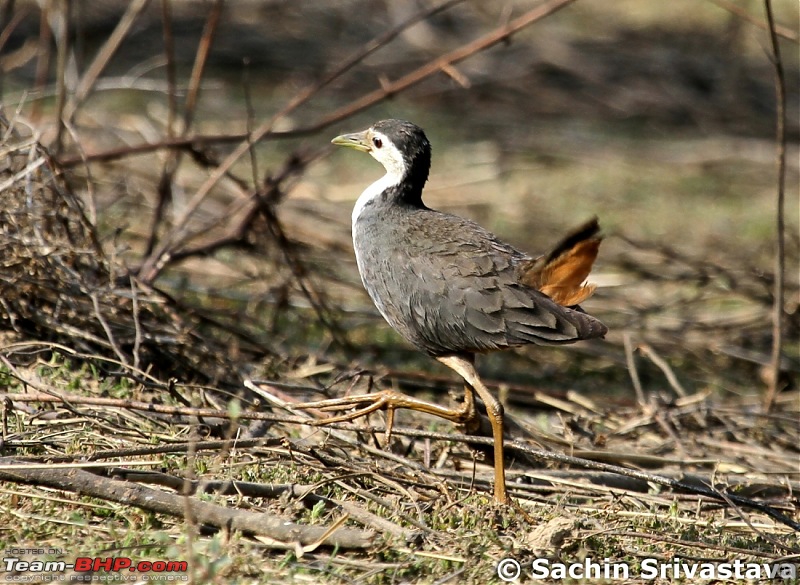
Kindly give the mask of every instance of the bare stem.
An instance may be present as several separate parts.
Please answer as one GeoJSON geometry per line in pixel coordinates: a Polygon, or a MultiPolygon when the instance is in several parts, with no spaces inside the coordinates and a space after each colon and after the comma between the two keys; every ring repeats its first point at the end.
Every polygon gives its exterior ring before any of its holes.
{"type": "Polygon", "coordinates": [[[771,0],[765,0],[765,8],[769,29],[772,52],[772,61],[775,71],[776,105],[776,135],[778,180],[776,210],[776,239],[773,319],[773,341],[768,380],[768,388],[764,403],[765,412],[771,411],[780,385],[780,372],[783,336],[785,272],[785,221],[784,217],[785,197],[786,138],[785,133],[786,105],[786,84],[772,9],[771,0]]]}

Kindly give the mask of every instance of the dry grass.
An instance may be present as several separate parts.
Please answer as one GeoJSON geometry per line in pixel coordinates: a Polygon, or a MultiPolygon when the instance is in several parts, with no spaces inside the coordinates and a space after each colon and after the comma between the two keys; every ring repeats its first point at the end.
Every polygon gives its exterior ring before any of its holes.
{"type": "MultiPolygon", "coordinates": [[[[691,395],[668,404],[606,409],[577,394],[562,401],[541,397],[552,406],[548,415],[523,422],[527,438],[510,443],[512,509],[495,509],[489,497],[492,472],[451,430],[427,431],[433,421],[407,420],[387,450],[376,446],[382,427],[342,425],[335,429],[311,427],[298,417],[258,408],[213,409],[201,387],[183,386],[174,389],[184,401],[209,409],[200,416],[168,396],[165,382],[157,400],[147,400],[154,390],[136,381],[136,371],[123,369],[112,377],[102,373],[106,359],[81,360],[83,368],[49,344],[29,343],[5,347],[4,358],[17,364],[3,373],[8,390],[4,419],[4,464],[0,476],[23,484],[5,483],[4,498],[18,504],[4,513],[25,527],[21,541],[62,550],[65,556],[101,554],[170,560],[189,560],[195,582],[265,579],[339,581],[352,579],[370,583],[440,579],[457,575],[461,583],[490,581],[499,560],[510,556],[525,564],[539,558],[581,560],[586,557],[629,563],[634,573],[643,558],[773,562],[799,545],[796,532],[761,510],[692,493],[709,485],[731,498],[754,500],[787,517],[797,517],[798,393],[783,394],[777,415],[763,415],[754,401],[718,403],[706,394],[691,395]],[[126,506],[107,493],[116,481],[179,493],[232,510],[293,522],[302,528],[329,527],[341,521],[359,535],[356,543],[327,547],[301,532],[283,541],[273,532],[249,537],[225,532],[210,536],[179,509],[177,516],[126,506]],[[580,464],[598,461],[681,482],[685,489],[671,489],[609,470],[581,469],[580,464]],[[68,471],[53,468],[69,461],[83,467],[94,478],[94,499],[74,494],[68,471]],[[544,445],[548,451],[580,458],[571,465],[527,456],[518,445],[544,445]],[[251,413],[270,424],[263,438],[249,439],[244,422],[251,413]],[[41,462],[50,477],[29,478],[21,463],[41,462]],[[171,414],[142,411],[155,405],[171,410],[171,414]]],[[[331,382],[330,375],[311,373],[305,365],[280,377],[315,387],[331,382]]],[[[265,385],[276,394],[280,385],[265,385]]]]}

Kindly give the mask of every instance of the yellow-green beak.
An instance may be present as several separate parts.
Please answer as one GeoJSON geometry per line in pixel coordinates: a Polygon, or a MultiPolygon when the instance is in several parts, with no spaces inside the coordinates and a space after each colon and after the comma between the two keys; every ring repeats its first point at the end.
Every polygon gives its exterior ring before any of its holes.
{"type": "Polygon", "coordinates": [[[367,136],[367,131],[341,135],[334,138],[331,142],[335,145],[349,147],[364,152],[369,152],[371,149],[370,143],[367,136]]]}

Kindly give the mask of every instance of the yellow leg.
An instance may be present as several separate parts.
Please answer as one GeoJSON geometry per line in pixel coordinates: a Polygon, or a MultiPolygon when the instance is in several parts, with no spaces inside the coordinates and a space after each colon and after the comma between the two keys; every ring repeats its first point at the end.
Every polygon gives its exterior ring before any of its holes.
{"type": "Polygon", "coordinates": [[[503,433],[504,411],[503,407],[500,403],[483,384],[474,366],[474,356],[467,357],[455,355],[451,356],[438,357],[437,360],[454,370],[473,388],[484,402],[492,428],[494,443],[494,462],[495,474],[494,497],[497,502],[503,504],[507,503],[503,449],[504,440],[503,433]]]}

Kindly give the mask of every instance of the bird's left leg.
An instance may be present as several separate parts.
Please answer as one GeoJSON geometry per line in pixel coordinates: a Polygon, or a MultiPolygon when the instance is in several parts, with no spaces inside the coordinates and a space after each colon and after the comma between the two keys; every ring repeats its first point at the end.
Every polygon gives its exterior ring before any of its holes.
{"type": "Polygon", "coordinates": [[[387,443],[391,436],[395,410],[402,408],[419,411],[446,419],[461,425],[471,425],[478,417],[475,409],[474,398],[469,387],[465,393],[465,401],[460,407],[450,408],[403,394],[393,390],[384,390],[379,392],[291,405],[291,409],[300,410],[316,409],[325,412],[337,411],[347,408],[357,408],[354,411],[318,420],[311,424],[319,426],[334,423],[351,421],[382,409],[386,410],[386,435],[387,443]]]}
{"type": "Polygon", "coordinates": [[[507,502],[505,478],[503,446],[504,442],[503,432],[504,416],[504,409],[502,405],[482,382],[474,366],[474,355],[456,355],[437,357],[436,359],[457,372],[480,397],[484,403],[492,428],[494,443],[494,464],[495,474],[494,499],[499,503],[505,504],[507,502]]]}

